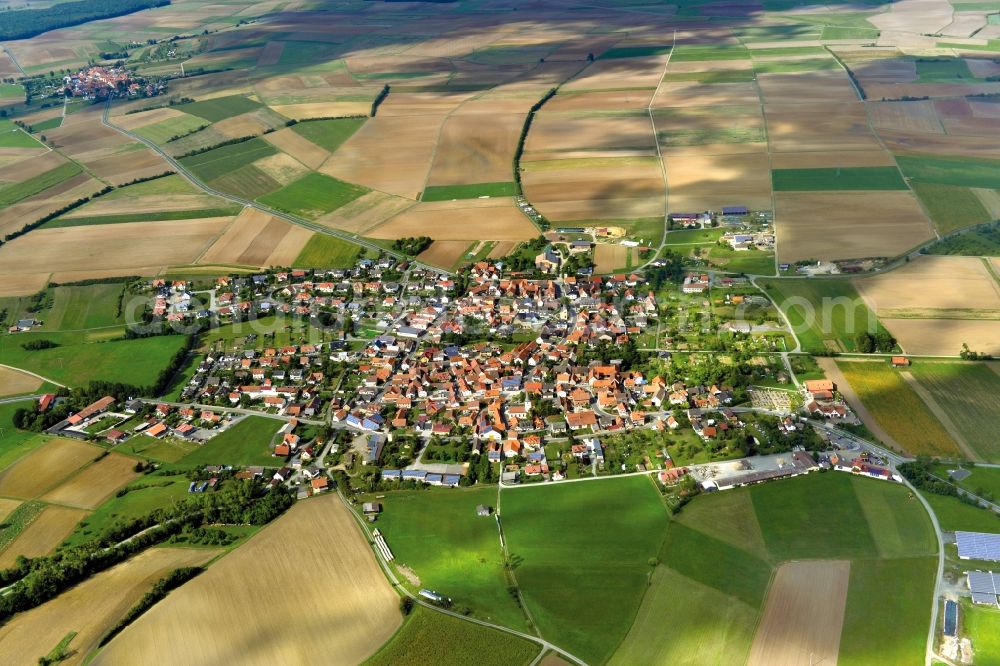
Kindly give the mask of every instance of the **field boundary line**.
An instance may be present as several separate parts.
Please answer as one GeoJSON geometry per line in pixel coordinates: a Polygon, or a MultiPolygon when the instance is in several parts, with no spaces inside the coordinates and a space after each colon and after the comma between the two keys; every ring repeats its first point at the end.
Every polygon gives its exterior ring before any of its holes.
{"type": "Polygon", "coordinates": [[[390,255],[397,259],[439,274],[453,274],[445,269],[430,266],[354,234],[332,228],[265,205],[252,200],[216,190],[202,181],[175,158],[166,153],[162,148],[147,139],[116,125],[110,121],[111,99],[105,106],[101,121],[103,125],[141,143],[158,155],[179,175],[199,189],[210,195],[259,210],[265,213],[320,234],[332,236],[374,252],[390,255]]]}
{"type": "Polygon", "coordinates": [[[966,441],[959,431],[950,417],[933,396],[919,381],[911,372],[899,372],[902,378],[925,404],[930,411],[938,420],[958,446],[961,452],[973,462],[985,462],[972,448],[966,441]]]}
{"type": "Polygon", "coordinates": [[[0,368],[4,368],[21,372],[42,380],[44,382],[50,383],[63,388],[72,388],[68,386],[49,378],[25,369],[5,364],[0,364],[0,368]]]}
{"type": "Polygon", "coordinates": [[[454,618],[513,635],[539,645],[580,666],[589,666],[586,662],[565,650],[539,637],[475,618],[469,617],[424,601],[412,593],[403,586],[373,545],[373,541],[367,526],[353,509],[338,487],[337,492],[338,496],[352,516],[356,525],[360,528],[373,554],[392,586],[397,592],[414,601],[414,603],[428,609],[454,618]]]}
{"type": "Polygon", "coordinates": [[[660,244],[656,251],[650,259],[636,267],[632,270],[642,270],[658,258],[666,244],[668,231],[669,195],[669,183],[667,171],[660,146],[653,110],[653,105],[664,80],[673,54],[676,47],[676,29],[673,30],[670,51],[667,55],[660,77],[647,105],[646,110],[650,121],[663,183],[663,227],[660,244]]]}

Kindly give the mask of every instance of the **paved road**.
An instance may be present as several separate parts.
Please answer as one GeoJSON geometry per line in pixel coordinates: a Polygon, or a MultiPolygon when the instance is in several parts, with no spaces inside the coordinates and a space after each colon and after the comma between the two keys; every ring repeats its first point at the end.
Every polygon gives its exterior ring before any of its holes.
{"type": "MultiPolygon", "coordinates": [[[[435,612],[441,613],[458,619],[513,635],[536,644],[547,650],[555,652],[564,659],[580,666],[588,666],[584,661],[565,650],[539,637],[451,611],[430,603],[411,593],[407,588],[403,586],[377,549],[372,548],[377,560],[383,571],[397,591],[412,600],[417,604],[435,612]]],[[[338,488],[337,494],[364,533],[366,540],[371,544],[373,539],[369,531],[368,525],[360,518],[338,488]]]]}
{"type": "Polygon", "coordinates": [[[146,138],[113,124],[109,119],[111,104],[110,99],[105,107],[102,117],[102,124],[144,145],[157,154],[182,176],[195,186],[209,194],[244,206],[253,208],[315,232],[337,237],[345,241],[379,253],[389,254],[402,261],[439,273],[453,275],[450,271],[424,264],[399,253],[385,248],[362,237],[322,225],[288,213],[271,208],[260,203],[214,189],[203,182],[176,159],[164,151],[157,145],[146,138]]]}
{"type": "Polygon", "coordinates": [[[235,407],[228,407],[189,402],[173,402],[148,398],[138,398],[137,400],[142,403],[155,405],[164,404],[169,406],[182,408],[189,407],[195,407],[200,409],[216,411],[224,411],[243,415],[258,416],[278,420],[288,421],[295,420],[301,423],[320,426],[325,425],[325,421],[298,417],[264,413],[260,411],[235,407]]]}
{"type": "Polygon", "coordinates": [[[0,404],[8,404],[26,401],[35,401],[41,398],[43,394],[39,394],[35,395],[26,395],[1,399],[0,400],[0,404]]]}

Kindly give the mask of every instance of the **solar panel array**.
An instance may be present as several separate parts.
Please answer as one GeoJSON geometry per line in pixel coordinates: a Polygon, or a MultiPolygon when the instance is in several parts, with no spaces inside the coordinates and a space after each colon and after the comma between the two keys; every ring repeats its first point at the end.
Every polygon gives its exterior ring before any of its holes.
{"type": "Polygon", "coordinates": [[[1000,534],[955,531],[959,557],[963,559],[972,559],[1000,561],[1000,534]]]}
{"type": "Polygon", "coordinates": [[[997,595],[977,592],[972,592],[972,601],[977,604],[992,605],[997,605],[997,595]]]}

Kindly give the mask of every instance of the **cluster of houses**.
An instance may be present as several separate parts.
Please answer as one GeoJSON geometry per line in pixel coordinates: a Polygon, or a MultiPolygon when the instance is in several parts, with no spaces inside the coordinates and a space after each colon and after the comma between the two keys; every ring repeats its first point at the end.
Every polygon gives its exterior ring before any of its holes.
{"type": "Polygon", "coordinates": [[[836,390],[836,384],[830,380],[822,380],[807,380],[803,382],[803,388],[805,399],[804,409],[807,413],[820,416],[829,419],[845,419],[850,415],[850,411],[846,403],[836,390]]]}
{"type": "Polygon", "coordinates": [[[757,231],[739,231],[737,232],[727,232],[721,237],[720,242],[730,246],[734,251],[746,251],[755,249],[765,251],[773,251],[775,240],[773,233],[757,231]]]}
{"type": "Polygon", "coordinates": [[[162,82],[153,83],[138,80],[133,73],[122,67],[90,66],[63,77],[63,94],[68,97],[81,97],[86,99],[99,100],[122,96],[155,96],[166,90],[166,84],[162,82]]]}

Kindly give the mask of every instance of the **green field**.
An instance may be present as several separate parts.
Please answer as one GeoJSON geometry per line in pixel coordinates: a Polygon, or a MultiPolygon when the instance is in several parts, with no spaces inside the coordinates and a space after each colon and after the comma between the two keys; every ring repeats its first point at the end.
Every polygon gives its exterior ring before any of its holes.
{"type": "Polygon", "coordinates": [[[142,477],[124,488],[137,488],[121,496],[112,496],[79,524],[64,542],[70,546],[76,546],[99,536],[116,522],[142,517],[157,509],[170,508],[174,502],[187,496],[189,481],[185,476],[164,476],[154,475],[142,477]]]}
{"type": "Polygon", "coordinates": [[[294,262],[295,267],[312,268],[348,268],[353,266],[361,253],[361,247],[337,237],[323,234],[316,233],[308,242],[294,262]]]}
{"type": "Polygon", "coordinates": [[[507,588],[511,585],[506,576],[495,517],[479,517],[475,509],[480,504],[495,507],[497,500],[496,487],[479,487],[474,489],[390,492],[383,500],[384,511],[377,524],[396,558],[394,564],[407,566],[418,574],[421,587],[426,587],[452,598],[456,608],[470,608],[475,617],[523,631],[528,631],[526,618],[507,588]]]}
{"type": "Polygon", "coordinates": [[[958,446],[919,396],[896,369],[892,369],[886,361],[862,362],[845,361],[837,364],[858,397],[881,427],[912,455],[947,456],[952,457],[960,455],[958,446]]]}
{"type": "Polygon", "coordinates": [[[939,232],[943,234],[974,225],[992,221],[993,217],[986,209],[980,200],[969,188],[925,182],[913,182],[913,189],[930,216],[939,232]]]}
{"type": "Polygon", "coordinates": [[[0,404],[0,471],[8,467],[20,458],[40,446],[47,439],[34,433],[16,429],[12,421],[14,413],[19,409],[29,409],[32,405],[32,401],[15,402],[0,404]]]}
{"type": "MultiPolygon", "coordinates": [[[[177,462],[200,447],[200,444],[174,439],[157,439],[140,434],[132,437],[127,441],[119,445],[116,450],[124,453],[169,463],[177,462]]],[[[175,398],[179,400],[179,396],[166,396],[165,400],[175,398]]]]}
{"type": "Polygon", "coordinates": [[[180,162],[202,180],[212,180],[229,175],[240,168],[249,165],[255,160],[277,154],[277,149],[269,143],[259,138],[254,138],[246,141],[217,148],[189,157],[181,158],[180,162]]]}
{"type": "Polygon", "coordinates": [[[956,530],[995,533],[1000,533],[1000,516],[988,510],[962,502],[956,497],[947,496],[924,492],[922,494],[931,506],[935,513],[943,531],[952,531],[956,530]]]}
{"type": "Polygon", "coordinates": [[[734,127],[730,128],[696,129],[674,130],[657,132],[657,138],[661,146],[669,147],[741,143],[762,143],[766,141],[766,137],[763,127],[734,127]]]}
{"type": "Polygon", "coordinates": [[[944,83],[973,82],[977,80],[971,72],[965,60],[960,58],[917,58],[915,62],[919,82],[928,83],[944,83]]]}
{"type": "Polygon", "coordinates": [[[189,115],[183,115],[155,123],[136,129],[134,133],[160,145],[164,144],[177,137],[181,137],[203,128],[208,125],[205,119],[189,115]]]}
{"type": "Polygon", "coordinates": [[[261,104],[241,95],[232,95],[179,105],[176,109],[211,122],[215,122],[261,108],[261,104]]]}
{"type": "Polygon", "coordinates": [[[183,465],[234,465],[238,466],[257,465],[271,467],[281,467],[284,461],[271,455],[270,443],[274,435],[284,425],[284,421],[258,416],[249,416],[217,435],[197,450],[182,459],[183,465]]]}
{"type": "Polygon", "coordinates": [[[209,183],[213,188],[248,199],[255,199],[276,191],[281,188],[281,184],[266,173],[252,164],[245,164],[234,171],[213,179],[209,183]]]}
{"type": "Polygon", "coordinates": [[[1000,375],[984,364],[932,363],[916,363],[911,369],[913,375],[949,416],[962,437],[985,462],[1000,462],[1000,445],[995,434],[1000,432],[1000,375]]]}
{"type": "Polygon", "coordinates": [[[961,468],[971,473],[960,481],[950,478],[949,471],[958,469],[958,465],[942,463],[934,465],[934,472],[939,478],[951,481],[964,489],[979,495],[991,495],[1000,499],[1000,468],[992,467],[975,466],[965,463],[961,468]]]}
{"type": "Polygon", "coordinates": [[[57,287],[53,289],[53,304],[51,309],[43,313],[42,318],[45,324],[44,330],[73,330],[112,326],[124,323],[124,318],[118,314],[118,301],[125,287],[124,283],[103,283],[90,285],[57,287]]]}
{"type": "Polygon", "coordinates": [[[57,167],[25,181],[0,187],[0,207],[7,206],[34,195],[73,177],[82,171],[80,166],[73,162],[68,162],[57,167]]]}
{"type": "Polygon", "coordinates": [[[235,216],[242,208],[237,204],[233,205],[226,207],[174,211],[144,212],[98,216],[63,218],[46,223],[41,227],[46,229],[97,225],[118,224],[155,221],[170,221],[235,216]]]}
{"type": "Polygon", "coordinates": [[[671,61],[675,62],[733,60],[751,58],[751,53],[744,45],[727,45],[711,46],[689,45],[680,45],[674,51],[671,57],[671,61]]]}
{"type": "Polygon", "coordinates": [[[876,331],[882,328],[875,315],[864,303],[852,284],[846,280],[783,279],[771,281],[762,280],[761,284],[776,303],[786,314],[801,343],[803,350],[808,352],[839,351],[855,351],[855,336],[862,331],[876,331]]]}
{"type": "Polygon", "coordinates": [[[814,55],[818,56],[830,54],[823,46],[793,46],[787,47],[760,48],[751,50],[751,57],[756,58],[791,56],[792,57],[814,55]]]}
{"type": "Polygon", "coordinates": [[[841,638],[838,664],[845,666],[870,666],[873,662],[873,655],[877,655],[878,665],[909,666],[923,661],[937,562],[935,557],[916,557],[904,559],[880,560],[852,563],[845,618],[841,638]]]}
{"type": "Polygon", "coordinates": [[[446,201],[456,199],[473,199],[485,197],[510,197],[516,194],[516,185],[512,182],[497,182],[493,183],[484,183],[427,187],[423,192],[421,197],[421,201],[446,201]]]}
{"type": "Polygon", "coordinates": [[[713,83],[730,83],[751,82],[755,80],[755,76],[753,70],[727,70],[725,71],[699,72],[669,72],[665,73],[662,80],[666,82],[691,81],[695,81],[708,84],[713,83]]]}
{"type": "Polygon", "coordinates": [[[886,664],[911,664],[922,658],[933,582],[934,553],[937,546],[933,528],[920,503],[902,486],[833,472],[703,495],[685,507],[670,528],[634,626],[610,663],[624,665],[637,663],[704,664],[745,664],[773,569],[784,560],[850,558],[852,571],[839,661],[870,664],[872,654],[884,654],[870,645],[877,638],[892,644],[885,650],[886,664]],[[872,589],[908,588],[900,595],[874,595],[872,589]],[[865,633],[867,627],[879,627],[874,637],[865,633]],[[855,647],[863,642],[864,652],[855,647]]]}
{"type": "Polygon", "coordinates": [[[40,148],[41,144],[26,132],[10,123],[10,128],[0,122],[0,148],[40,148]]]}
{"type": "Polygon", "coordinates": [[[517,581],[529,610],[543,636],[591,663],[601,663],[609,659],[617,644],[628,631],[643,596],[651,570],[649,562],[660,550],[668,517],[655,489],[648,478],[635,477],[539,488],[525,488],[502,493],[500,512],[517,581]]]}
{"type": "Polygon", "coordinates": [[[277,209],[310,219],[314,219],[332,211],[362,196],[369,191],[367,188],[342,181],[323,174],[313,172],[268,195],[259,198],[259,202],[277,209]]]}
{"type": "Polygon", "coordinates": [[[708,255],[711,264],[726,272],[735,273],[744,273],[752,275],[763,275],[772,276],[776,273],[775,260],[773,253],[756,250],[736,251],[727,246],[714,245],[709,248],[708,255]]]}
{"type": "Polygon", "coordinates": [[[896,156],[897,161],[905,176],[913,181],[979,188],[995,189],[1000,188],[1000,160],[966,157],[941,157],[930,155],[904,154],[896,156]]]}
{"type": "Polygon", "coordinates": [[[975,656],[975,665],[980,666],[1000,666],[1000,610],[973,604],[968,600],[963,599],[961,603],[960,622],[962,629],[962,635],[971,639],[975,656]]]}
{"type": "Polygon", "coordinates": [[[113,200],[122,199],[134,199],[147,196],[152,196],[178,194],[190,195],[204,193],[178,174],[170,175],[114,189],[100,198],[113,200]]]}
{"type": "Polygon", "coordinates": [[[908,187],[896,167],[837,167],[835,168],[778,169],[772,170],[773,186],[775,191],[863,190],[904,190],[908,187]]]}
{"type": "Polygon", "coordinates": [[[757,73],[788,73],[829,70],[839,69],[840,66],[834,58],[825,57],[786,61],[754,61],[754,71],[757,73]]]}
{"type": "Polygon", "coordinates": [[[402,664],[446,664],[460,666],[516,666],[529,664],[540,653],[540,647],[528,641],[487,627],[482,627],[426,609],[417,607],[392,639],[374,655],[364,662],[364,666],[396,666],[402,664]]]}
{"type": "Polygon", "coordinates": [[[364,124],[367,118],[341,118],[324,120],[302,121],[292,126],[293,131],[317,145],[332,153],[364,124]]]}
{"type": "Polygon", "coordinates": [[[993,256],[1000,256],[1000,225],[993,224],[973,229],[947,238],[926,248],[925,253],[935,255],[993,256]]]}
{"type": "Polygon", "coordinates": [[[142,387],[153,386],[160,372],[183,346],[186,339],[180,335],[171,335],[132,340],[121,339],[122,330],[109,329],[97,333],[75,332],[42,332],[0,337],[0,363],[22,368],[70,386],[81,386],[92,380],[119,382],[142,387]],[[25,351],[21,345],[33,339],[48,339],[60,346],[54,348],[32,351],[25,351]]]}
{"type": "Polygon", "coordinates": [[[663,55],[670,53],[671,45],[663,45],[661,46],[642,46],[618,47],[609,49],[600,55],[600,59],[617,59],[663,55]]]}
{"type": "Polygon", "coordinates": [[[30,127],[32,134],[37,134],[46,130],[54,129],[61,126],[63,120],[62,116],[57,116],[54,118],[50,118],[39,123],[36,123],[30,127]]]}

